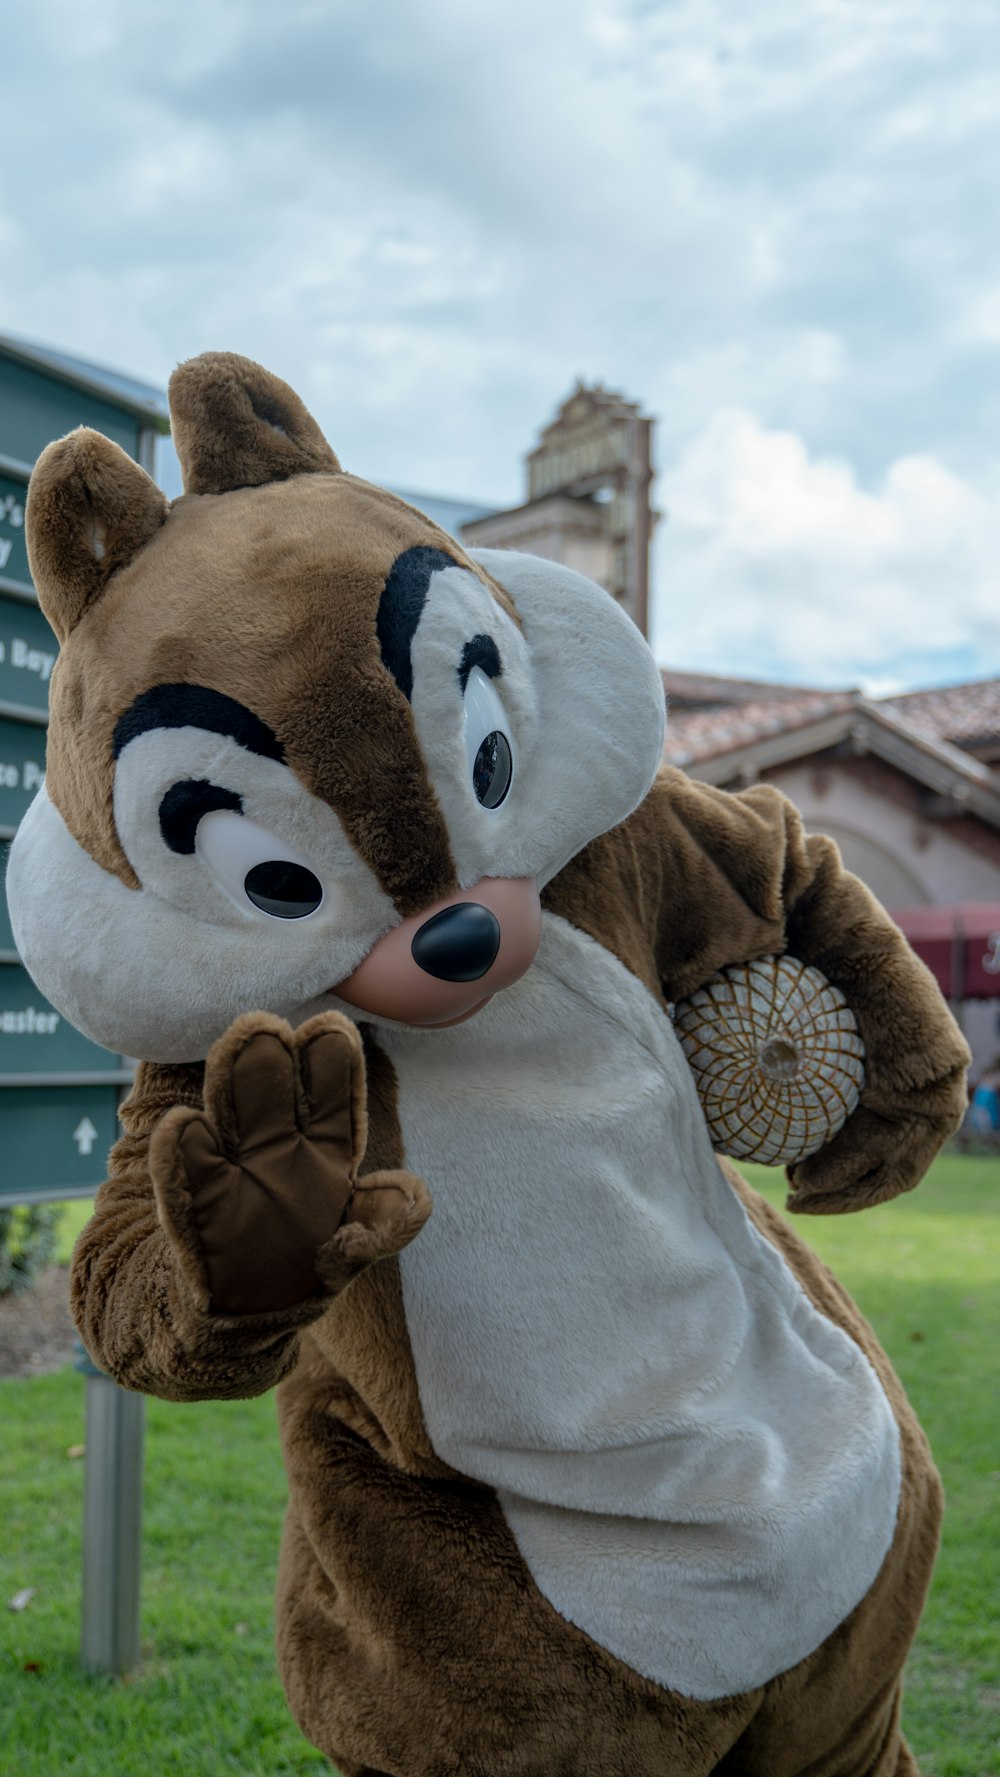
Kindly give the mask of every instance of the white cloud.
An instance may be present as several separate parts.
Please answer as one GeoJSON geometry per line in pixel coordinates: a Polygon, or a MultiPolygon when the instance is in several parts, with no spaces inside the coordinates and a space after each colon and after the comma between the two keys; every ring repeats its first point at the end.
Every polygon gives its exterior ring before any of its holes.
{"type": "Polygon", "coordinates": [[[977,291],[971,301],[966,312],[960,319],[960,329],[969,341],[984,343],[993,347],[1000,346],[1000,281],[993,286],[977,291]]]}
{"type": "Polygon", "coordinates": [[[930,679],[949,676],[949,663],[978,657],[1000,668],[1000,493],[971,486],[929,455],[902,457],[893,462],[875,489],[863,488],[848,462],[813,457],[796,434],[765,429],[745,410],[718,411],[664,477],[668,523],[658,545],[659,587],[656,641],[659,657],[675,665],[827,684],[900,682],[910,674],[930,679]]]}
{"type": "MultiPolygon", "coordinates": [[[[753,470],[799,486],[796,526],[813,526],[812,542],[769,534],[770,558],[738,545],[762,577],[768,559],[778,580],[793,556],[844,558],[832,512],[848,512],[858,548],[878,553],[866,527],[901,525],[907,498],[886,466],[923,456],[971,491],[1000,480],[1000,378],[996,378],[1000,236],[988,223],[1000,196],[1000,116],[994,102],[1000,46],[995,0],[704,0],[511,0],[500,10],[443,0],[385,0],[377,7],[266,0],[97,0],[84,14],[73,0],[38,0],[6,22],[4,126],[19,153],[0,166],[0,326],[164,382],[175,361],[212,346],[257,356],[298,387],[350,467],[375,479],[499,503],[520,498],[520,458],[578,374],[621,388],[659,416],[658,460],[686,463],[723,409],[744,408],[763,434],[799,438],[810,474],[777,451],[753,470]]],[[[660,540],[664,607],[671,608],[677,525],[660,540]]],[[[883,576],[917,570],[913,551],[880,543],[883,576]]],[[[739,525],[759,526],[760,489],[739,525]]]]}

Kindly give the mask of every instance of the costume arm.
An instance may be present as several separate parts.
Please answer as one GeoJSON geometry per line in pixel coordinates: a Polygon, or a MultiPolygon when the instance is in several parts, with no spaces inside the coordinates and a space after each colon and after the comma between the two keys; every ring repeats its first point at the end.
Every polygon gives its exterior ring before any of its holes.
{"type": "Polygon", "coordinates": [[[835,1213],[878,1203],[914,1186],[965,1112],[968,1049],[931,975],[870,891],[843,867],[836,844],[824,837],[806,837],[797,809],[772,786],[761,785],[735,795],[689,780],[677,771],[665,771],[656,782],[644,820],[647,853],[651,817],[657,827],[657,945],[661,979],[670,999],[684,997],[725,964],[783,952],[819,969],[846,997],[866,1047],[866,1081],[859,1106],[838,1134],[817,1154],[789,1168],[790,1209],[812,1213],[835,1213]]]}
{"type": "Polygon", "coordinates": [[[79,1330],[96,1363],[126,1387],[176,1400],[244,1397],[266,1392],[295,1366],[301,1332],[325,1312],[333,1296],[372,1261],[399,1251],[419,1231],[431,1205],[422,1182],[400,1171],[356,1175],[367,1138],[364,1065],[358,1031],[338,1014],[322,1015],[294,1032],[282,1021],[261,1013],[240,1018],[213,1048],[204,1069],[142,1065],[122,1116],[125,1134],[112,1151],[109,1176],[73,1255],[72,1303],[79,1330]]]}

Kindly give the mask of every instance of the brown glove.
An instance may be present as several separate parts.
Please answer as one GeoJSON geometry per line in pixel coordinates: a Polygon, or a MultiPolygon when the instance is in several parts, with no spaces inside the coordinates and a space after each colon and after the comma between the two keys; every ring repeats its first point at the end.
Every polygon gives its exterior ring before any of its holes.
{"type": "Polygon", "coordinates": [[[187,1285],[201,1307],[223,1315],[265,1314],[290,1308],[314,1296],[334,1293],[369,1263],[402,1250],[419,1231],[431,1210],[430,1196],[421,1180],[406,1172],[382,1172],[355,1179],[368,1140],[363,1046],[355,1025],[333,1012],[314,1017],[296,1031],[272,1014],[242,1015],[213,1047],[205,1063],[204,1110],[175,1106],[162,1117],[151,1136],[149,1158],[159,1215],[187,1285]]]}

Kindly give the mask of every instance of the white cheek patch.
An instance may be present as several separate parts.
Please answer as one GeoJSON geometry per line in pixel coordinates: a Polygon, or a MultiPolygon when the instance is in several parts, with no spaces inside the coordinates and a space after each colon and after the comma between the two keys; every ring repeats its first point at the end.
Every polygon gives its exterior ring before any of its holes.
{"type": "Polygon", "coordinates": [[[589,841],[623,821],[646,796],[661,761],[665,718],[664,689],[653,656],[636,626],[600,586],[558,563],[514,552],[482,551],[475,557],[511,595],[521,617],[540,715],[540,743],[521,759],[518,800],[524,811],[510,863],[511,874],[534,874],[544,884],[589,841]]]}
{"type": "Polygon", "coordinates": [[[484,874],[535,877],[543,884],[592,839],[624,820],[647,794],[661,760],[665,715],[664,691],[655,662],[640,632],[602,588],[557,563],[508,551],[474,551],[474,556],[511,595],[523,625],[523,634],[468,571],[455,567],[434,574],[411,648],[414,676],[412,707],[425,761],[444,811],[461,884],[468,887],[484,874]],[[517,765],[509,795],[496,810],[482,809],[475,798],[467,761],[458,670],[465,644],[479,633],[493,637],[504,669],[493,684],[510,718],[517,765]]]}
{"type": "MultiPolygon", "coordinates": [[[[295,1023],[330,1004],[329,989],[351,972],[380,935],[397,922],[397,914],[365,866],[367,894],[362,898],[354,881],[351,922],[338,921],[336,895],[308,920],[275,919],[248,906],[245,918],[215,885],[171,900],[161,890],[175,887],[166,863],[159,889],[132,890],[102,868],[74,840],[43,788],[30,806],[11,847],[7,884],[15,941],[32,978],[60,1012],[89,1037],[113,1051],[154,1062],[198,1061],[241,1012],[271,1010],[295,1023]],[[203,912],[209,892],[213,908],[228,906],[229,916],[214,920],[203,912]]],[[[196,857],[173,858],[193,872],[204,870],[196,857]]],[[[327,871],[333,840],[319,862],[327,871]]],[[[296,780],[282,766],[290,792],[296,780]]],[[[330,822],[337,818],[321,804],[330,822]]]]}

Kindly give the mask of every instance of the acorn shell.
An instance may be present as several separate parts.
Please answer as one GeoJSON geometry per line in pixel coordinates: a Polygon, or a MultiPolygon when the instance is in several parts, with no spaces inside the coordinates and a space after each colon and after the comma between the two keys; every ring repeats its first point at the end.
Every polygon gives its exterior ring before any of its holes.
{"type": "Polygon", "coordinates": [[[785,955],[737,965],[722,971],[675,1008],[675,1027],[695,1080],[714,1148],[722,1153],[767,1164],[790,1164],[818,1151],[837,1133],[857,1106],[864,1081],[864,1046],[854,1017],[842,994],[817,970],[785,955]]]}

